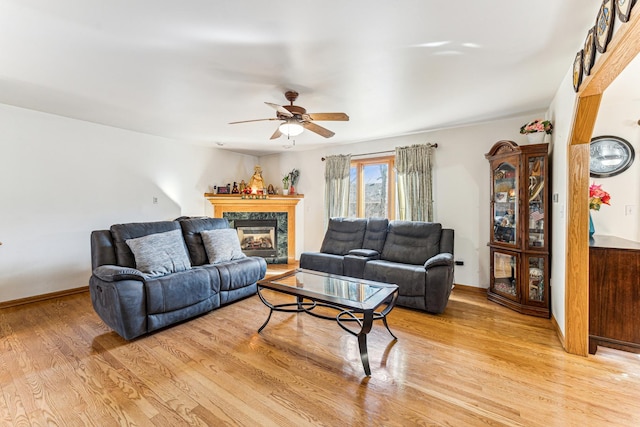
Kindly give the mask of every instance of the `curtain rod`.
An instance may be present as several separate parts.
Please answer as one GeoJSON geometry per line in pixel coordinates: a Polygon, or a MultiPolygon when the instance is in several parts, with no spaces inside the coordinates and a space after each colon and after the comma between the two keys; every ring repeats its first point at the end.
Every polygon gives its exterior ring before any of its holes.
{"type": "MultiPolygon", "coordinates": [[[[384,151],[365,153],[352,155],[352,157],[364,156],[378,154],[395,153],[395,150],[386,150],[388,151],[384,151]]],[[[436,143],[434,144],[428,144],[429,146],[434,148],[438,148],[438,144],[436,143]]],[[[325,161],[326,159],[327,158],[323,157],[322,156],[321,161],[325,161]]]]}

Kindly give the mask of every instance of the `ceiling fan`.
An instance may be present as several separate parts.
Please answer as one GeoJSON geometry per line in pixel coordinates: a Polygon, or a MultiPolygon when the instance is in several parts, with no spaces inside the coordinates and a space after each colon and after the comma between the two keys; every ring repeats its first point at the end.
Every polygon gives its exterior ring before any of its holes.
{"type": "Polygon", "coordinates": [[[281,106],[277,104],[264,102],[276,110],[276,117],[232,122],[228,124],[233,124],[271,120],[280,120],[282,122],[273,134],[270,139],[275,139],[283,135],[289,137],[299,135],[305,129],[327,138],[334,137],[335,133],[325,128],[314,123],[314,121],[349,121],[349,116],[344,113],[307,113],[305,108],[293,104],[299,94],[295,91],[287,91],[284,96],[290,103],[290,105],[281,106]]]}

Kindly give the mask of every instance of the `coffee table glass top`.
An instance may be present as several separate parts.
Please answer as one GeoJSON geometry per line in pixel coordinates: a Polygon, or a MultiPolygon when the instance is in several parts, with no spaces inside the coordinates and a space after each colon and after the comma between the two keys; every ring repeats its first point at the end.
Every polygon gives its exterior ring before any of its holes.
{"type": "Polygon", "coordinates": [[[291,292],[300,295],[316,296],[331,299],[341,300],[346,303],[371,303],[378,304],[395,290],[397,286],[355,278],[327,274],[310,270],[298,269],[274,278],[261,281],[260,285],[264,286],[267,281],[267,287],[285,291],[290,288],[291,292]]]}

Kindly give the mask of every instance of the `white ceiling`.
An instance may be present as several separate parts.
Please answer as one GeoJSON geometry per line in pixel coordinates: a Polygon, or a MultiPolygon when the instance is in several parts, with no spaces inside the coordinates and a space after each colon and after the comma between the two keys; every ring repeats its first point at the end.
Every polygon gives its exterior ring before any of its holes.
{"type": "Polygon", "coordinates": [[[368,0],[281,1],[247,0],[0,0],[0,102],[16,106],[184,141],[255,154],[283,151],[293,143],[285,138],[269,140],[279,122],[271,121],[229,125],[233,121],[275,117],[275,111],[263,102],[286,104],[283,93],[290,88],[301,93],[296,103],[310,112],[345,112],[351,117],[349,122],[318,122],[337,133],[328,140],[308,131],[295,138],[295,150],[374,139],[506,117],[547,108],[597,15],[600,0],[488,0],[435,1],[431,0],[372,1],[368,0]]]}

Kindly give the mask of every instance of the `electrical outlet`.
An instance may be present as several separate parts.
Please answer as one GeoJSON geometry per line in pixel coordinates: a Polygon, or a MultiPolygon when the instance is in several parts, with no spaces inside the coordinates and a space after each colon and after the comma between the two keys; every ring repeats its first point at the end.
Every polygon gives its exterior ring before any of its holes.
{"type": "Polygon", "coordinates": [[[625,208],[625,216],[635,216],[637,208],[636,205],[626,205],[625,208]]]}
{"type": "Polygon", "coordinates": [[[158,204],[158,199],[157,197],[153,197],[153,204],[158,204]]]}

